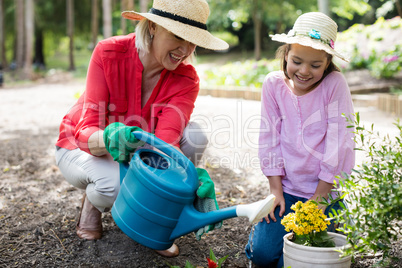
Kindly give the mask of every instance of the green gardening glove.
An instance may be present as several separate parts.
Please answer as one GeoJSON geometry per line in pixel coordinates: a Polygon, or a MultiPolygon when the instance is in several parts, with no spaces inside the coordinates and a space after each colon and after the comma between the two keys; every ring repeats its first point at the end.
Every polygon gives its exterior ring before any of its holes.
{"type": "MultiPolygon", "coordinates": [[[[219,207],[216,198],[214,184],[206,170],[200,168],[196,168],[197,173],[199,182],[199,187],[196,193],[197,195],[194,203],[194,207],[201,212],[207,212],[215,210],[219,210],[219,207]]],[[[220,222],[206,226],[201,228],[197,231],[195,233],[197,240],[200,240],[202,235],[216,228],[221,228],[222,224],[222,220],[220,222]]]]}
{"type": "Polygon", "coordinates": [[[144,143],[138,140],[132,133],[134,131],[142,131],[140,127],[127,126],[120,122],[116,122],[108,125],[105,129],[103,135],[104,142],[107,150],[111,155],[115,161],[121,163],[130,161],[130,154],[134,152],[138,147],[143,145],[144,143]]]}

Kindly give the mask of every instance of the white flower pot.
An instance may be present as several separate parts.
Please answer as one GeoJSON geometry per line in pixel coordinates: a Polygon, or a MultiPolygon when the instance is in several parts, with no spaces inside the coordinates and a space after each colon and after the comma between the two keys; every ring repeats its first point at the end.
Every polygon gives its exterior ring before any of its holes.
{"type": "Polygon", "coordinates": [[[284,249],[283,247],[284,268],[292,267],[293,268],[349,268],[351,265],[351,256],[348,256],[340,258],[341,253],[336,251],[343,247],[346,243],[346,237],[340,234],[328,232],[329,235],[334,238],[335,243],[337,247],[311,247],[297,244],[290,241],[289,242],[288,237],[292,234],[290,233],[284,236],[284,249]]]}

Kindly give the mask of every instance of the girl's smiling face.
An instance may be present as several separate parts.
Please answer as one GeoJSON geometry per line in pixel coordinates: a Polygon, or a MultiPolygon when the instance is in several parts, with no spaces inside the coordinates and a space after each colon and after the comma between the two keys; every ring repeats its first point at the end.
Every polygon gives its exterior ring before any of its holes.
{"type": "Polygon", "coordinates": [[[193,53],[195,49],[196,45],[193,44],[175,35],[164,28],[151,22],[150,29],[150,34],[154,36],[152,41],[151,52],[154,56],[157,62],[167,70],[175,70],[178,66],[181,63],[193,53]]]}
{"type": "Polygon", "coordinates": [[[285,56],[285,60],[287,63],[286,71],[290,79],[289,84],[294,94],[301,96],[311,91],[317,86],[329,64],[328,56],[326,52],[322,50],[317,50],[310,47],[304,46],[297,44],[292,44],[290,49],[285,56]]]}

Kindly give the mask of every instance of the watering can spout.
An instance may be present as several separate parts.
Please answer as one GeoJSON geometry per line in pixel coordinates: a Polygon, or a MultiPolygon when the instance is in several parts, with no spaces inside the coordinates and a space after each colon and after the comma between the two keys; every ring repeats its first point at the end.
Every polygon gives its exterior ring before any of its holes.
{"type": "Polygon", "coordinates": [[[183,210],[177,224],[170,237],[173,240],[183,235],[196,231],[204,226],[216,223],[230,218],[239,217],[248,217],[250,223],[254,224],[270,213],[274,204],[275,196],[271,194],[263,200],[258,201],[250,204],[239,205],[225,208],[205,213],[197,211],[192,205],[186,206],[183,210]]]}

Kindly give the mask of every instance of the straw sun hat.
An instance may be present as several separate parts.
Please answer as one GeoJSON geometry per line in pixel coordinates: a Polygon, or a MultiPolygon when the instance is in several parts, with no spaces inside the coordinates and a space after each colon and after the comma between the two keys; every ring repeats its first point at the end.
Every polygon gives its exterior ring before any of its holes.
{"type": "Polygon", "coordinates": [[[288,34],[281,34],[269,35],[273,39],[271,40],[292,44],[296,43],[304,46],[308,46],[318,50],[323,50],[332,55],[336,56],[345,61],[349,60],[335,49],[335,43],[337,35],[337,24],[325,14],[318,12],[310,12],[299,16],[294,25],[292,30],[289,31],[288,34]]]}
{"type": "Polygon", "coordinates": [[[224,41],[215,37],[207,31],[206,21],[209,15],[209,8],[208,3],[204,0],[154,0],[153,6],[148,13],[141,13],[133,11],[126,11],[122,12],[122,17],[133,20],[140,20],[144,18],[156,23],[176,35],[198,46],[213,50],[226,50],[230,46],[224,41]]]}

